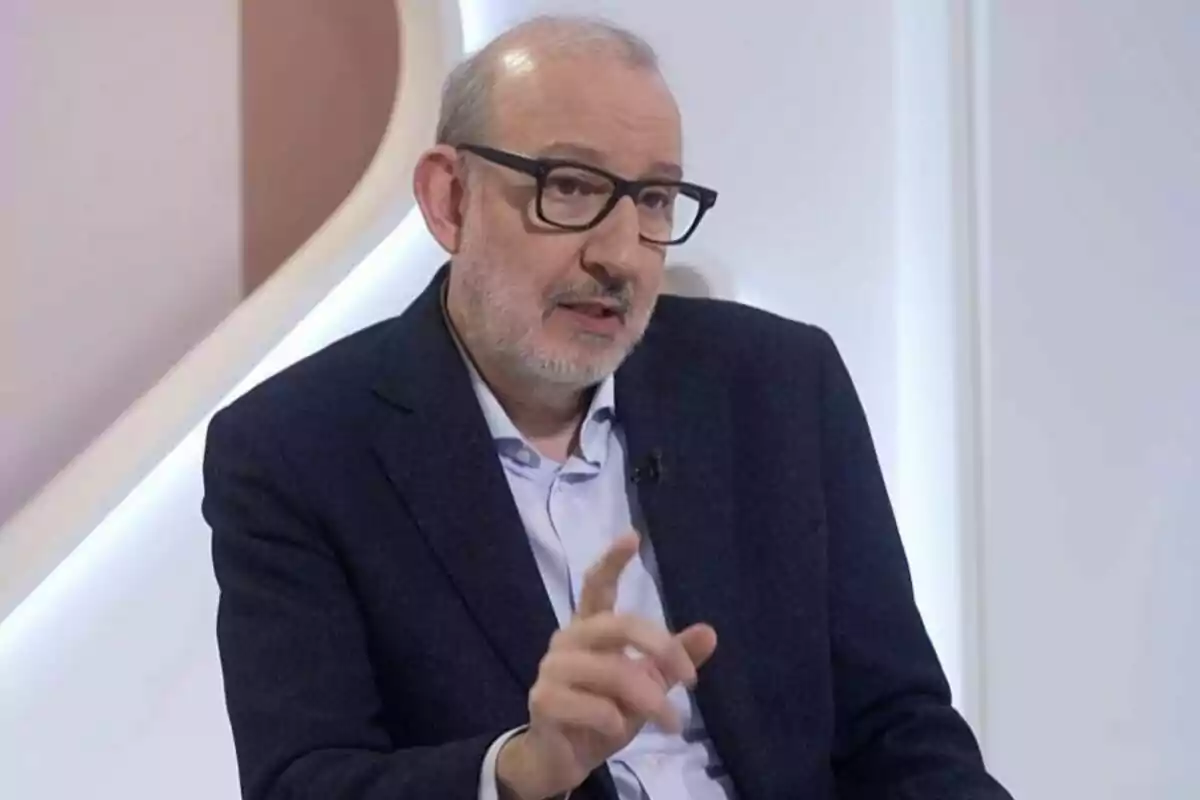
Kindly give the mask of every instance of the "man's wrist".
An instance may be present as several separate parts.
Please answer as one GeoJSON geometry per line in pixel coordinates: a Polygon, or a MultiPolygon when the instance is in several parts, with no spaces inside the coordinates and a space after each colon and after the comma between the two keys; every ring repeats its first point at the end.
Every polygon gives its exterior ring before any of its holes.
{"type": "Polygon", "coordinates": [[[544,769],[540,767],[529,747],[529,742],[526,733],[522,732],[513,737],[503,745],[498,756],[496,768],[497,785],[500,793],[500,800],[549,800],[560,797],[569,792],[572,787],[553,786],[547,782],[544,769]]]}

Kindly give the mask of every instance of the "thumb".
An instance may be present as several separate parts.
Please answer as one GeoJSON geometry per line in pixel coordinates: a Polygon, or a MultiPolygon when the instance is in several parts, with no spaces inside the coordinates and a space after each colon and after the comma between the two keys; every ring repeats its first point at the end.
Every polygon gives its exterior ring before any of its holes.
{"type": "Polygon", "coordinates": [[[712,626],[704,623],[699,623],[689,627],[678,634],[678,638],[696,668],[701,667],[711,657],[717,646],[717,635],[712,626]]]}

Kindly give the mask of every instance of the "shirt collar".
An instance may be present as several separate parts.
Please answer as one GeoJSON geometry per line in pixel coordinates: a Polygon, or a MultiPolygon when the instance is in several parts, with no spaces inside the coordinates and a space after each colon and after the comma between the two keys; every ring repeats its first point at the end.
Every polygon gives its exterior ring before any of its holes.
{"type": "MultiPolygon", "coordinates": [[[[460,338],[446,307],[447,284],[443,283],[441,294],[441,307],[445,323],[469,373],[470,379],[490,432],[500,454],[528,467],[536,468],[546,461],[517,429],[493,392],[478,370],[460,338]]],[[[595,467],[601,467],[607,456],[609,439],[615,419],[615,378],[611,374],[596,387],[581,427],[579,445],[583,460],[595,467]]]]}

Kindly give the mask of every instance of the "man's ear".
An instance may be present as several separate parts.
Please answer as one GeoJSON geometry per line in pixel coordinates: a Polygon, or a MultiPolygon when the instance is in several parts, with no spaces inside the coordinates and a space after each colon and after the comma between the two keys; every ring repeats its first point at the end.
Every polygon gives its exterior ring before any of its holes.
{"type": "Polygon", "coordinates": [[[414,170],[413,183],[414,195],[430,233],[450,255],[456,254],[460,246],[463,219],[462,208],[464,192],[458,169],[458,154],[453,147],[439,144],[423,153],[414,170]]]}

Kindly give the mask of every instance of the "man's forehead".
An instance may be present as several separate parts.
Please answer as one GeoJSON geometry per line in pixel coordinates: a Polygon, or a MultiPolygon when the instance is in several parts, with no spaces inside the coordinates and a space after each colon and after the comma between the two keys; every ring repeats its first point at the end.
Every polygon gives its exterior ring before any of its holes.
{"type": "MultiPolygon", "coordinates": [[[[566,140],[556,140],[528,154],[535,157],[556,158],[575,160],[599,166],[613,166],[612,162],[617,160],[618,155],[584,143],[566,140]]],[[[644,171],[650,174],[670,178],[681,178],[683,173],[682,165],[676,159],[653,160],[644,166],[644,171]]]]}
{"type": "Polygon", "coordinates": [[[531,68],[508,73],[500,82],[493,111],[495,130],[510,144],[531,156],[567,158],[617,170],[635,168],[640,172],[675,178],[681,174],[680,154],[681,144],[680,119],[674,98],[656,73],[612,64],[588,64],[585,59],[561,59],[552,64],[542,62],[531,68]]]}

